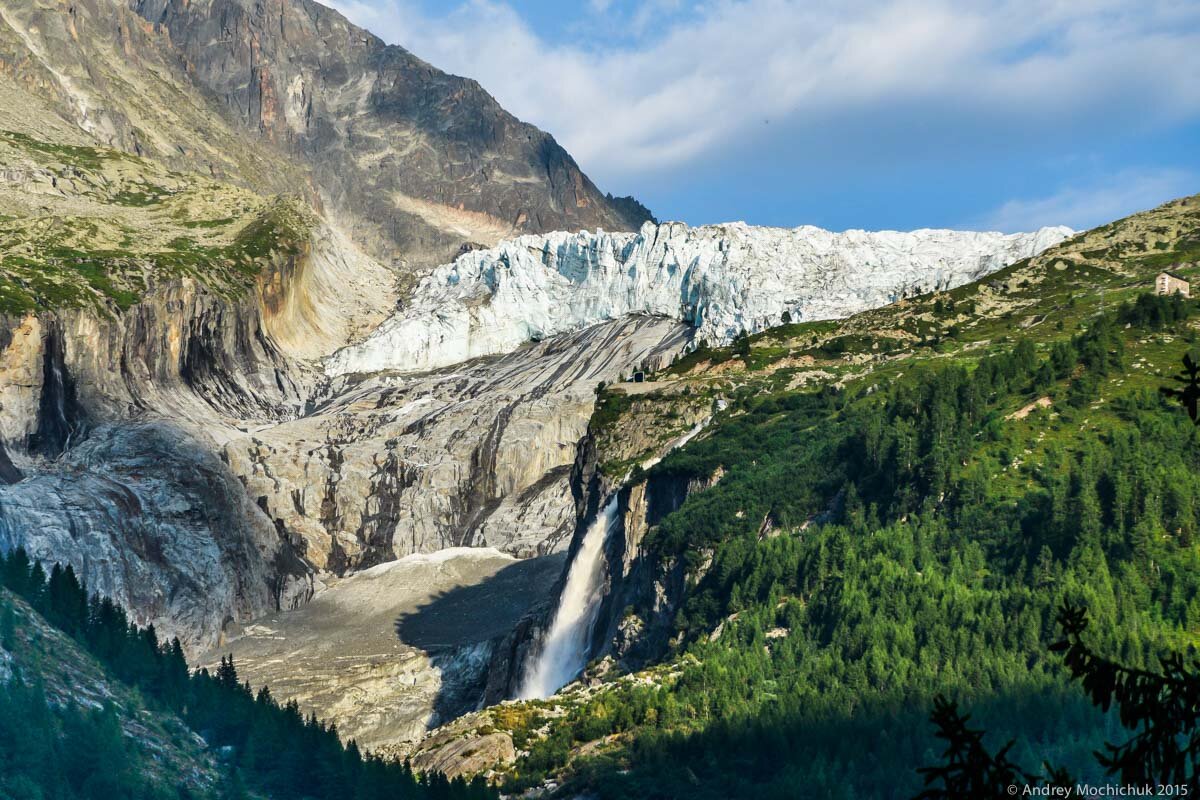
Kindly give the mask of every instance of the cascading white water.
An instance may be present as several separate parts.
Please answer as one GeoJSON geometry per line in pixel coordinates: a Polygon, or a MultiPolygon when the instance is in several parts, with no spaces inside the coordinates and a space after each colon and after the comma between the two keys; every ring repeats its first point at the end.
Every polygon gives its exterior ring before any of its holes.
{"type": "Polygon", "coordinates": [[[698,422],[689,430],[669,444],[662,454],[653,457],[643,461],[641,465],[643,470],[648,470],[655,466],[663,460],[668,453],[678,448],[682,447],[704,430],[711,421],[712,417],[708,416],[698,422]]]}
{"type": "Polygon", "coordinates": [[[527,667],[526,676],[517,695],[518,699],[538,699],[548,697],[578,676],[586,664],[592,633],[603,598],[605,563],[605,546],[609,531],[615,526],[618,510],[618,496],[615,492],[611,499],[589,528],[571,564],[553,621],[534,662],[527,667]]]}
{"type": "MultiPolygon", "coordinates": [[[[605,544],[617,521],[619,492],[614,491],[610,500],[588,529],[578,551],[572,561],[551,627],[543,639],[541,649],[532,656],[516,699],[542,699],[550,696],[577,677],[586,665],[593,631],[604,596],[605,544]]],[[[712,419],[709,415],[668,445],[663,454],[644,461],[641,466],[647,470],[660,462],[664,454],[684,445],[705,429],[712,419]]]]}

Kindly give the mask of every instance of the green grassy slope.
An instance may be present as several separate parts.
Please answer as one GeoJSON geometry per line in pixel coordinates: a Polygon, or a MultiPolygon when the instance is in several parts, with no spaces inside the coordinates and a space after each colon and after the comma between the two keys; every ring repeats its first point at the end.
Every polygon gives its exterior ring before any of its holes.
{"type": "Polygon", "coordinates": [[[312,214],[300,202],[282,198],[267,200],[246,190],[195,175],[176,173],[117,150],[48,143],[20,133],[0,131],[0,159],[7,180],[0,182],[0,313],[17,314],[62,307],[93,307],[105,313],[130,307],[152,286],[177,278],[193,278],[219,293],[238,293],[252,284],[267,258],[299,254],[313,223],[312,214]]]}
{"type": "MultiPolygon", "coordinates": [[[[650,392],[632,397],[610,386],[593,421],[601,456],[614,474],[639,456],[639,416],[685,429],[697,403],[721,396],[730,402],[707,433],[651,470],[649,479],[718,479],[651,530],[640,557],[660,571],[681,558],[690,575],[686,596],[671,622],[676,635],[660,667],[538,704],[508,707],[499,718],[526,747],[510,778],[514,788],[538,784],[548,776],[604,797],[911,797],[920,786],[915,767],[933,762],[939,747],[926,720],[933,695],[941,691],[965,702],[998,739],[1017,738],[1015,757],[1033,771],[1045,760],[1068,766],[1084,780],[1103,781],[1090,750],[1124,735],[1115,719],[1098,713],[1069,681],[1047,645],[1056,638],[1053,610],[1064,597],[1088,606],[1096,648],[1133,665],[1154,664],[1156,654],[1195,646],[1200,628],[1200,438],[1183,412],[1156,393],[1197,340],[1196,304],[1148,298],[1154,273],[1166,266],[1196,278],[1200,244],[1200,198],[1188,198],[1081,235],[1036,258],[949,293],[919,298],[842,321],[785,326],[725,350],[695,353],[656,377],[650,392]]],[[[626,610],[649,621],[651,607],[626,610]]]]}

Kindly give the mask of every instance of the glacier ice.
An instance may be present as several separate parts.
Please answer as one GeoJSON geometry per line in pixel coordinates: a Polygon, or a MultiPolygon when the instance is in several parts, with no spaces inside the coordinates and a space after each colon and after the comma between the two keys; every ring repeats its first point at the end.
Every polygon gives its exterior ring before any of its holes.
{"type": "Polygon", "coordinates": [[[482,356],[512,351],[523,344],[629,314],[661,315],[693,324],[698,340],[725,344],[743,331],[754,332],[780,323],[785,311],[793,321],[839,318],[895,301],[902,296],[956,287],[1053,246],[1074,233],[1065,226],[1015,234],[925,229],[908,232],[853,230],[837,233],[809,226],[791,229],[750,226],[743,223],[690,227],[680,223],[646,224],[637,233],[565,232],[523,236],[487,249],[466,252],[451,264],[438,267],[419,284],[410,302],[380,325],[366,340],[338,351],[325,364],[329,375],[386,370],[422,372],[482,356]]]}

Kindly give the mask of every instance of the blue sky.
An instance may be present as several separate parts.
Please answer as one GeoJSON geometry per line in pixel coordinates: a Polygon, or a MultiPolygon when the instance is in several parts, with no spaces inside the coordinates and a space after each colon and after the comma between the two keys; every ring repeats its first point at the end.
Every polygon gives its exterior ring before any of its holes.
{"type": "Polygon", "coordinates": [[[703,0],[323,0],[389,42],[400,44],[440,68],[477,79],[511,112],[553,133],[604,191],[637,196],[660,217],[698,224],[738,220],[767,225],[813,224],[838,230],[933,227],[1022,230],[1044,225],[1092,226],[1184,194],[1200,193],[1200,2],[1189,0],[998,0],[703,0]]]}

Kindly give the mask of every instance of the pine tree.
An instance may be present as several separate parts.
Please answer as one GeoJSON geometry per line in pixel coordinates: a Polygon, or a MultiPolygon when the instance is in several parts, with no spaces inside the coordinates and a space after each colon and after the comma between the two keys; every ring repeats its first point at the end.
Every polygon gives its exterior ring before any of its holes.
{"type": "Polygon", "coordinates": [[[16,617],[12,602],[7,598],[0,598],[0,643],[7,651],[12,652],[16,644],[16,617]]]}

